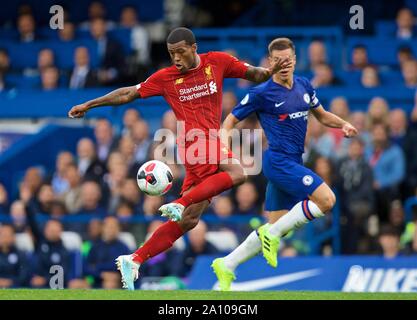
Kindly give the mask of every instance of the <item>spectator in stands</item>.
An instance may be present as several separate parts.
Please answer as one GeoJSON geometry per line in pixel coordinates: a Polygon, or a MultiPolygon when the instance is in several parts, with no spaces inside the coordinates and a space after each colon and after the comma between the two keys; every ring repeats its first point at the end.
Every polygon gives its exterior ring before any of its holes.
{"type": "Polygon", "coordinates": [[[55,199],[55,194],[54,194],[52,186],[50,184],[44,183],[40,188],[37,197],[36,202],[32,204],[31,208],[37,213],[47,214],[51,214],[52,204],[55,199]]]}
{"type": "Polygon", "coordinates": [[[120,232],[120,224],[116,217],[106,217],[103,222],[101,238],[93,244],[86,260],[85,267],[85,274],[93,276],[94,280],[94,287],[97,288],[113,289],[121,287],[120,279],[120,275],[116,268],[114,261],[115,257],[122,255],[129,254],[130,251],[125,244],[118,240],[120,232]]]}
{"type": "Polygon", "coordinates": [[[136,122],[137,121],[141,119],[141,118],[140,114],[138,110],[134,108],[129,108],[124,112],[123,117],[123,127],[121,131],[121,136],[126,135],[130,135],[133,127],[136,122]]]}
{"type": "Polygon", "coordinates": [[[373,170],[374,180],[374,187],[376,199],[377,213],[382,221],[386,221],[388,216],[388,207],[390,202],[399,196],[399,185],[404,178],[405,172],[405,163],[404,154],[401,148],[396,145],[390,143],[389,138],[389,129],[384,123],[375,123],[372,129],[372,146],[366,150],[366,157],[373,170]]]}
{"type": "Polygon", "coordinates": [[[399,68],[402,69],[402,66],[404,62],[412,60],[415,60],[412,50],[409,46],[402,46],[398,49],[397,53],[397,57],[398,63],[399,68]]]}
{"type": "Polygon", "coordinates": [[[90,59],[88,49],[85,47],[76,47],[74,54],[74,67],[70,75],[69,88],[76,89],[94,87],[98,86],[97,73],[91,69],[90,64],[90,59]]]}
{"type": "Polygon", "coordinates": [[[325,127],[314,117],[309,117],[308,125],[307,129],[308,129],[306,137],[306,149],[313,149],[320,155],[327,157],[331,157],[334,147],[335,142],[333,136],[327,132],[325,127]]]}
{"type": "MultiPolygon", "coordinates": [[[[128,176],[131,177],[136,177],[137,171],[142,163],[138,164],[135,159],[135,144],[132,138],[128,135],[124,135],[119,141],[119,152],[115,152],[115,154],[121,155],[124,160],[124,161],[128,166],[128,176]]],[[[110,162],[108,165],[109,171],[110,169],[110,162]]]]}
{"type": "Polygon", "coordinates": [[[105,21],[101,18],[97,18],[92,21],[90,28],[90,32],[92,36],[97,43],[98,50],[99,64],[98,76],[99,82],[103,85],[111,85],[115,84],[123,78],[122,72],[124,71],[124,57],[122,48],[118,42],[108,37],[106,30],[105,21]]]}
{"type": "Polygon", "coordinates": [[[64,28],[62,29],[58,29],[58,36],[60,40],[64,42],[68,42],[74,40],[75,38],[75,28],[74,23],[73,23],[69,21],[65,21],[64,24],[64,28]]]}
{"type": "Polygon", "coordinates": [[[30,199],[35,197],[35,196],[38,192],[42,184],[43,178],[43,174],[42,170],[38,167],[31,167],[26,170],[25,175],[21,184],[20,191],[20,199],[25,201],[29,201],[30,199]]]}
{"type": "Polygon", "coordinates": [[[137,184],[136,179],[126,179],[123,184],[121,194],[122,200],[127,203],[132,207],[134,215],[135,214],[142,214],[142,194],[139,189],[137,184]]]}
{"type": "Polygon", "coordinates": [[[144,196],[143,207],[143,211],[145,216],[151,217],[157,215],[158,210],[160,206],[164,203],[164,197],[156,196],[152,196],[146,195],[144,196]]]}
{"type": "Polygon", "coordinates": [[[371,143],[371,137],[369,132],[366,127],[367,119],[367,114],[364,112],[360,111],[356,111],[356,112],[351,113],[349,122],[358,130],[358,136],[363,140],[365,147],[369,146],[371,143]]]}
{"type": "Polygon", "coordinates": [[[103,181],[103,188],[102,186],[104,196],[102,197],[107,200],[106,206],[109,214],[114,214],[118,206],[122,199],[122,189],[125,181],[127,177],[128,169],[126,163],[115,165],[110,168],[108,173],[104,176],[103,181]]]}
{"type": "Polygon", "coordinates": [[[46,223],[43,234],[34,217],[34,213],[29,210],[28,213],[28,218],[34,238],[35,248],[35,253],[34,274],[30,281],[31,286],[35,288],[45,288],[49,286],[50,277],[54,276],[50,272],[50,268],[55,265],[59,265],[63,268],[64,284],[66,286],[73,273],[71,265],[71,261],[70,252],[65,247],[61,239],[63,230],[62,224],[57,220],[50,220],[46,223]]]}
{"type": "Polygon", "coordinates": [[[414,29],[414,25],[415,27],[416,20],[411,10],[407,8],[403,8],[398,11],[396,19],[397,29],[396,34],[396,38],[406,40],[410,39],[415,36],[414,29]]]}
{"type": "Polygon", "coordinates": [[[389,108],[388,102],[383,98],[381,97],[375,97],[371,99],[371,100],[368,107],[367,118],[367,130],[371,130],[375,123],[381,123],[388,124],[389,108]]]}
{"type": "Polygon", "coordinates": [[[314,172],[316,172],[323,180],[326,184],[332,188],[334,185],[335,176],[334,171],[333,165],[329,158],[328,158],[321,156],[316,159],[316,161],[314,167],[314,172]]]}
{"type": "Polygon", "coordinates": [[[42,73],[43,70],[49,67],[54,67],[55,65],[55,56],[53,50],[46,48],[47,49],[42,49],[38,54],[38,60],[37,64],[39,73],[42,73]]]}
{"type": "Polygon", "coordinates": [[[118,144],[118,137],[115,137],[113,129],[111,124],[109,120],[102,118],[97,121],[95,127],[94,132],[96,143],[97,156],[100,161],[104,163],[107,161],[109,154],[117,148],[118,144]]]}
{"type": "Polygon", "coordinates": [[[55,66],[55,57],[54,53],[51,49],[47,48],[46,48],[39,51],[38,56],[37,63],[37,67],[35,68],[24,68],[23,71],[23,75],[28,79],[33,78],[37,78],[41,76],[43,72],[49,68],[54,68],[55,66]]]}
{"type": "Polygon", "coordinates": [[[169,111],[164,112],[161,125],[162,128],[170,130],[172,133],[176,134],[177,132],[177,120],[175,115],[173,111],[171,110],[167,110],[169,111]]]}
{"type": "Polygon", "coordinates": [[[64,202],[60,201],[59,199],[55,199],[51,204],[51,209],[50,214],[51,218],[60,220],[68,214],[68,211],[66,207],[64,202]]]}
{"type": "Polygon", "coordinates": [[[233,214],[234,206],[232,200],[229,196],[225,195],[218,195],[220,196],[216,197],[212,203],[212,207],[211,209],[215,215],[216,215],[221,218],[226,218],[232,215],[233,214]]]}
{"type": "Polygon", "coordinates": [[[417,60],[408,60],[410,61],[405,61],[402,65],[402,66],[401,70],[404,81],[404,85],[409,88],[417,88],[417,60]]]}
{"type": "MultiPolygon", "coordinates": [[[[347,147],[349,143],[349,140],[344,138],[343,132],[339,129],[331,128],[327,128],[327,132],[333,137],[334,145],[334,152],[336,152],[336,156],[339,157],[346,155],[347,151],[347,147]]],[[[330,105],[330,111],[338,116],[345,121],[349,121],[350,111],[348,101],[343,97],[336,97],[331,100],[330,105]]]]}
{"type": "MultiPolygon", "coordinates": [[[[169,157],[167,156],[172,156],[173,160],[177,152],[177,130],[178,132],[177,124],[181,126],[181,123],[177,121],[175,114],[172,110],[168,110],[163,114],[162,120],[161,129],[169,130],[163,134],[167,136],[162,141],[162,143],[166,153],[164,156],[169,157]]],[[[152,158],[159,156],[155,154],[156,148],[159,144],[155,140],[154,143],[148,151],[149,156],[152,158]]]]}
{"type": "Polygon", "coordinates": [[[122,27],[131,29],[131,46],[134,52],[133,60],[129,64],[129,73],[132,73],[132,78],[133,82],[140,82],[145,80],[149,67],[150,62],[150,58],[151,44],[149,33],[145,27],[140,23],[136,9],[132,6],[127,6],[122,9],[120,20],[120,26],[122,27]]]}
{"type": "Polygon", "coordinates": [[[81,188],[81,177],[77,167],[75,164],[71,164],[66,167],[64,174],[64,178],[68,184],[68,188],[60,197],[64,203],[69,213],[73,214],[74,213],[79,212],[82,205],[81,188]]]}
{"type": "Polygon", "coordinates": [[[6,189],[2,183],[0,183],[0,214],[6,214],[8,213],[9,205],[8,194],[6,189]]]}
{"type": "Polygon", "coordinates": [[[417,136],[417,90],[416,92],[414,104],[414,107],[411,113],[411,121],[409,122],[406,134],[404,138],[404,142],[403,146],[406,159],[407,168],[406,181],[406,196],[412,196],[416,195],[417,185],[417,150],[416,146],[417,136]]]}
{"type": "Polygon", "coordinates": [[[54,193],[58,196],[67,191],[69,187],[68,182],[65,177],[65,173],[68,166],[75,164],[75,159],[71,152],[67,151],[63,151],[58,154],[56,161],[55,171],[52,176],[51,183],[54,193]]]}
{"type": "Polygon", "coordinates": [[[378,242],[380,246],[381,250],[381,254],[382,254],[384,258],[392,259],[402,254],[400,247],[400,235],[396,228],[387,224],[382,226],[378,236],[378,242]]]}
{"type": "Polygon", "coordinates": [[[396,108],[396,109],[391,110],[389,114],[389,121],[388,123],[390,131],[390,138],[393,143],[398,145],[402,147],[403,145],[407,129],[407,116],[404,110],[400,108],[396,108]]]}
{"type": "Polygon", "coordinates": [[[236,191],[236,195],[237,209],[235,213],[245,215],[255,215],[259,214],[259,208],[257,208],[256,204],[258,197],[258,193],[255,186],[252,182],[248,181],[237,187],[236,191]]]}
{"type": "Polygon", "coordinates": [[[32,42],[36,40],[39,38],[36,33],[36,29],[35,20],[32,14],[28,13],[24,13],[19,16],[17,21],[17,25],[19,34],[19,41],[22,42],[32,42]]]}
{"type": "Polygon", "coordinates": [[[362,45],[358,45],[353,48],[352,52],[351,57],[352,64],[351,64],[349,69],[352,71],[360,71],[364,69],[365,67],[369,65],[367,49],[366,46],[362,45]]]}
{"type": "Polygon", "coordinates": [[[310,43],[308,47],[308,61],[309,65],[308,70],[313,71],[320,65],[329,63],[328,62],[326,48],[323,42],[324,41],[316,40],[310,43]]]}
{"type": "Polygon", "coordinates": [[[47,67],[42,70],[40,74],[41,80],[41,88],[46,91],[57,89],[59,86],[59,72],[57,68],[55,67],[47,67]]]}
{"type": "Polygon", "coordinates": [[[105,7],[102,2],[98,1],[95,1],[91,2],[88,8],[88,21],[83,22],[80,24],[80,28],[86,30],[91,29],[91,25],[94,24],[95,19],[102,19],[104,23],[106,30],[110,30],[115,28],[117,26],[114,22],[110,20],[106,20],[106,18],[107,12],[105,7]]]}
{"type": "Polygon", "coordinates": [[[10,208],[10,216],[12,220],[12,225],[16,233],[19,233],[26,232],[28,227],[27,222],[27,215],[26,211],[25,204],[24,202],[20,200],[15,200],[12,204],[10,208]]]}
{"type": "Polygon", "coordinates": [[[355,137],[351,139],[348,151],[348,155],[338,161],[336,168],[336,185],[338,192],[340,203],[341,214],[342,252],[348,254],[352,254],[357,253],[359,243],[361,238],[365,236],[367,231],[366,228],[367,220],[373,211],[373,172],[366,159],[364,154],[365,146],[364,141],[359,137],[355,137]]]}
{"type": "Polygon", "coordinates": [[[225,91],[224,93],[223,91],[222,102],[222,119],[224,120],[225,117],[229,114],[230,114],[233,109],[237,104],[238,103],[237,98],[234,92],[232,91],[225,91]]]}
{"type": "Polygon", "coordinates": [[[390,203],[389,216],[389,224],[395,228],[397,229],[398,233],[402,233],[405,227],[405,218],[404,209],[401,200],[398,199],[394,200],[390,203]]]}
{"type": "Polygon", "coordinates": [[[122,200],[118,205],[116,209],[116,216],[119,220],[122,231],[131,233],[134,237],[137,243],[141,243],[145,240],[146,232],[146,227],[144,223],[134,223],[129,220],[134,216],[134,208],[129,202],[122,200]]]}
{"type": "MultiPolygon", "coordinates": [[[[103,220],[94,218],[89,221],[88,227],[88,231],[86,237],[86,242],[90,243],[91,244],[86,246],[90,248],[91,249],[93,243],[100,240],[102,232],[102,228],[103,220]]],[[[87,255],[89,251],[89,250],[87,250],[87,255]]]]}
{"type": "Polygon", "coordinates": [[[411,114],[411,118],[404,138],[403,145],[404,153],[405,153],[407,169],[406,170],[406,196],[411,196],[415,195],[417,188],[417,150],[416,146],[417,136],[417,92],[416,90],[415,100],[415,104],[411,114]]]}
{"type": "Polygon", "coordinates": [[[78,169],[83,180],[93,180],[99,182],[101,181],[102,177],[106,171],[103,163],[98,159],[96,155],[95,146],[92,140],[88,138],[83,138],[78,141],[77,147],[78,169]]]}
{"type": "Polygon", "coordinates": [[[135,151],[135,161],[138,163],[144,163],[147,159],[152,141],[149,137],[149,127],[146,121],[140,120],[142,121],[137,121],[134,125],[132,129],[132,138],[135,145],[136,146],[135,151]]]}
{"type": "Polygon", "coordinates": [[[9,88],[10,86],[7,82],[6,84],[5,76],[9,69],[10,65],[10,61],[8,53],[6,49],[0,48],[0,92],[1,92],[9,88]]]}
{"type": "Polygon", "coordinates": [[[361,85],[366,88],[374,88],[379,86],[380,85],[380,81],[377,69],[373,66],[369,65],[362,69],[361,78],[361,85]]]}
{"type": "Polygon", "coordinates": [[[188,232],[188,241],[187,245],[183,254],[182,265],[182,270],[177,273],[183,277],[188,276],[194,264],[196,259],[199,255],[208,254],[218,254],[219,250],[212,244],[206,240],[208,228],[204,221],[200,220],[195,228],[188,232]]]}
{"type": "Polygon", "coordinates": [[[326,64],[323,63],[316,66],[313,71],[314,75],[312,79],[311,78],[311,83],[314,88],[333,86],[341,85],[342,84],[341,80],[337,78],[334,74],[332,69],[330,65],[326,64]]]}
{"type": "Polygon", "coordinates": [[[16,243],[15,232],[12,226],[5,224],[0,225],[0,288],[14,288],[28,286],[30,275],[30,265],[26,254],[16,248],[16,243]]]}
{"type": "MultiPolygon", "coordinates": [[[[113,151],[109,156],[106,165],[106,167],[108,171],[114,166],[126,163],[128,159],[124,154],[118,151],[113,151]]],[[[131,147],[132,151],[133,149],[133,147],[131,147]]],[[[133,155],[133,151],[131,152],[133,155]]]]}
{"type": "Polygon", "coordinates": [[[90,214],[97,215],[103,217],[107,214],[107,210],[101,206],[102,194],[99,184],[93,181],[85,181],[81,186],[81,201],[82,205],[79,211],[80,214],[90,214]]]}

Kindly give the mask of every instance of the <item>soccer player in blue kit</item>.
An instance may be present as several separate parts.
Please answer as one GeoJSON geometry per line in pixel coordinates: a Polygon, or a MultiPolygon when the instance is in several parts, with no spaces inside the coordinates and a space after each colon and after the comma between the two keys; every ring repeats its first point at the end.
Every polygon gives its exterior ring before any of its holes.
{"type": "Polygon", "coordinates": [[[331,189],[319,176],[309,169],[303,166],[302,157],[307,127],[308,116],[310,112],[325,126],[343,130],[345,137],[351,137],[357,134],[357,130],[349,123],[324,109],[317,98],[315,92],[308,79],[294,75],[296,61],[295,46],[289,38],[277,38],[270,43],[268,47],[270,64],[287,56],[292,62],[290,66],[278,72],[268,81],[251,89],[248,93],[226,118],[223,124],[223,129],[229,133],[237,123],[255,112],[259,119],[268,141],[268,148],[264,153],[262,162],[264,174],[268,180],[265,204],[265,210],[269,213],[268,218],[269,222],[250,234],[235,250],[225,257],[214,260],[212,266],[219,281],[219,289],[225,291],[230,290],[231,284],[235,277],[234,271],[238,265],[256,255],[262,250],[264,257],[271,266],[276,267],[280,239],[290,231],[324,215],[331,210],[335,203],[335,196],[331,189]]]}

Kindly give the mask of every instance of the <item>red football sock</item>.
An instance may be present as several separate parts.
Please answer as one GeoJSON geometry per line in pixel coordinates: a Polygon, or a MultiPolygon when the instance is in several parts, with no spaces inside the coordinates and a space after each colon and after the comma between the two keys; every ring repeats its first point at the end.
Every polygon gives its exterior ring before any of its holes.
{"type": "Polygon", "coordinates": [[[133,261],[141,264],[150,258],[155,256],[165,251],[171,247],[175,241],[181,237],[184,233],[177,222],[172,221],[168,221],[163,224],[155,230],[151,237],[144,243],[144,245],[134,252],[133,257],[133,261]]]}
{"type": "Polygon", "coordinates": [[[233,187],[233,182],[230,176],[227,172],[220,172],[209,177],[199,184],[193,189],[185,195],[178,199],[172,202],[180,203],[186,207],[194,203],[198,203],[204,200],[207,200],[212,197],[217,195],[233,187]]]}

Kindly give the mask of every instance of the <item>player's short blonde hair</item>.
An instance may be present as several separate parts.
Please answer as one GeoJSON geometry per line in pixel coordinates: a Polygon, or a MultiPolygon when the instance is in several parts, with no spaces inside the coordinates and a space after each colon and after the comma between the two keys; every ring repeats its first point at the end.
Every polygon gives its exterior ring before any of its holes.
{"type": "Polygon", "coordinates": [[[295,46],[293,42],[288,38],[283,37],[281,38],[277,38],[271,41],[269,45],[268,46],[268,50],[270,56],[274,50],[279,50],[292,49],[292,50],[295,55],[295,46]]]}

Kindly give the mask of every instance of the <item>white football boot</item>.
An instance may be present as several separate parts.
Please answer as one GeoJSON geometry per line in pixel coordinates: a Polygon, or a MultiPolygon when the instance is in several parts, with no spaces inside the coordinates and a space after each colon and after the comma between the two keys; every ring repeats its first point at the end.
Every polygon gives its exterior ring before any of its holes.
{"type": "Polygon", "coordinates": [[[173,221],[177,221],[181,220],[183,211],[186,210],[184,206],[178,203],[169,203],[164,205],[159,208],[159,213],[163,216],[173,221]]]}
{"type": "Polygon", "coordinates": [[[134,287],[134,283],[138,278],[139,274],[139,270],[140,264],[137,263],[133,261],[132,256],[133,255],[121,255],[114,261],[116,261],[117,269],[120,271],[121,275],[121,279],[123,286],[124,289],[132,290],[136,289],[134,287]]]}

